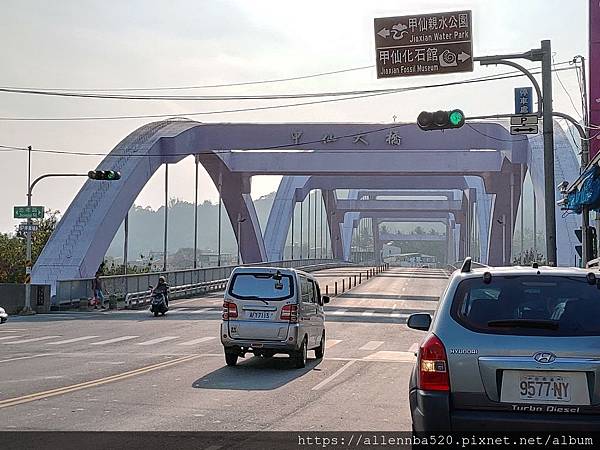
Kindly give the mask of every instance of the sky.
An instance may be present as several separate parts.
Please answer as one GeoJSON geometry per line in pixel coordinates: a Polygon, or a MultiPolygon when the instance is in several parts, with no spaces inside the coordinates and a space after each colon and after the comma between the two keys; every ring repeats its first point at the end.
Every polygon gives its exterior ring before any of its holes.
{"type": "MultiPolygon", "coordinates": [[[[576,55],[587,56],[588,24],[587,0],[474,0],[470,1],[384,0],[273,1],[269,0],[130,0],[126,2],[78,0],[3,0],[0,18],[0,87],[109,89],[224,84],[298,76],[375,65],[373,18],[472,9],[474,56],[521,52],[540,46],[541,39],[551,39],[556,63],[570,60],[576,55]]],[[[61,98],[0,92],[0,145],[107,154],[126,135],[153,119],[75,121],[9,121],[5,118],[45,118],[157,114],[167,117],[179,113],[203,122],[369,122],[414,121],[421,110],[461,108],[467,116],[513,112],[513,88],[529,84],[521,78],[314,105],[249,112],[197,115],[191,113],[279,104],[271,101],[133,101],[61,98]]],[[[269,94],[395,88],[458,80],[508,71],[508,67],[480,67],[476,63],[474,73],[377,79],[374,68],[280,83],[184,91],[176,94],[269,94]]],[[[27,177],[27,154],[23,152],[0,152],[0,232],[13,231],[17,221],[12,218],[12,206],[26,203],[27,177]]],[[[64,212],[86,179],[56,179],[43,180],[33,193],[33,203],[64,212]]],[[[34,154],[32,160],[32,178],[48,172],[85,172],[96,167],[102,157],[34,154]]],[[[578,117],[580,100],[575,71],[565,71],[554,77],[554,109],[578,117]]],[[[194,163],[190,157],[170,169],[170,197],[194,201],[194,163]]],[[[163,201],[163,171],[158,171],[138,197],[136,204],[157,209],[163,201]]],[[[254,198],[276,190],[280,177],[254,177],[251,190],[254,198]]],[[[205,171],[200,178],[199,200],[217,201],[217,192],[205,171]]]]}

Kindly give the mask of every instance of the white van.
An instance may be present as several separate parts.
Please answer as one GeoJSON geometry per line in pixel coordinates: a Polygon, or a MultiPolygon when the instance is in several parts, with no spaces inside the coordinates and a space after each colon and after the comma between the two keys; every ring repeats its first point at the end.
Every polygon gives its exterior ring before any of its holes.
{"type": "Polygon", "coordinates": [[[323,358],[325,345],[324,304],[329,302],[329,296],[321,296],[317,280],[309,274],[295,269],[268,267],[237,267],[232,273],[225,291],[221,329],[221,341],[224,347],[226,363],[231,366],[236,365],[238,357],[244,357],[248,351],[262,357],[270,357],[277,353],[289,354],[294,360],[296,368],[304,368],[307,360],[307,351],[314,349],[317,358],[323,358]]]}

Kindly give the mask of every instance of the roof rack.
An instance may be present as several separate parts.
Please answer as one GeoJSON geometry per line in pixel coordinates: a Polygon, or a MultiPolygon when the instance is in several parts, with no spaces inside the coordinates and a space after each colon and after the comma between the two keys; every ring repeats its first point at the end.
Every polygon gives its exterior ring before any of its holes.
{"type": "Polygon", "coordinates": [[[465,273],[471,271],[472,259],[471,257],[466,257],[463,263],[461,268],[461,272],[465,273]]]}

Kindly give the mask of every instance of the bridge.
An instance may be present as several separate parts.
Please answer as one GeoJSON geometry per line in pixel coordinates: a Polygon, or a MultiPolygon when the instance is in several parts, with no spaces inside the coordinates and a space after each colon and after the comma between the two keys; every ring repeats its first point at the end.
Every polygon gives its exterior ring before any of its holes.
{"type": "MultiPolygon", "coordinates": [[[[543,228],[543,168],[540,157],[541,137],[513,139],[503,123],[473,122],[470,126],[444,133],[422,132],[416,125],[406,123],[384,124],[367,123],[205,124],[188,120],[166,120],[145,125],[124,138],[99,165],[100,170],[119,170],[123,177],[119,182],[87,181],[68,208],[33,268],[32,282],[52,285],[54,292],[58,280],[86,279],[93,276],[117,230],[146,182],[163,165],[175,164],[192,154],[207,171],[220,192],[226,212],[238,241],[243,263],[255,263],[284,260],[283,250],[290,235],[294,211],[311,192],[318,191],[326,213],[327,237],[335,260],[349,260],[349,241],[357,218],[368,216],[380,218],[392,217],[399,211],[422,219],[425,212],[442,212],[448,226],[448,237],[452,236],[457,246],[457,257],[471,254],[476,242],[480,250],[475,259],[494,265],[511,263],[512,243],[525,174],[530,173],[538,203],[537,222],[543,228]],[[283,175],[263,236],[250,194],[252,177],[258,175],[283,175]],[[431,200],[385,200],[382,191],[425,190],[454,191],[456,197],[431,200]],[[352,197],[338,198],[339,189],[351,189],[352,197]]],[[[575,155],[562,129],[555,126],[556,155],[561,162],[561,176],[573,178],[575,155]]],[[[562,223],[558,217],[558,264],[572,264],[572,228],[577,222],[562,223]]]]}

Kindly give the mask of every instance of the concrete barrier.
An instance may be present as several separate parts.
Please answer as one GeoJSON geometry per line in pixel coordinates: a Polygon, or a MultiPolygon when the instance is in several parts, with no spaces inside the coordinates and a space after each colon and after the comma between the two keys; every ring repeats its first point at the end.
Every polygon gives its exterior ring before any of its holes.
{"type": "MultiPolygon", "coordinates": [[[[9,283],[0,283],[0,306],[4,308],[9,315],[17,314],[25,307],[25,284],[9,283]]],[[[50,285],[31,285],[31,308],[38,313],[48,313],[50,310],[50,285]]]]}

